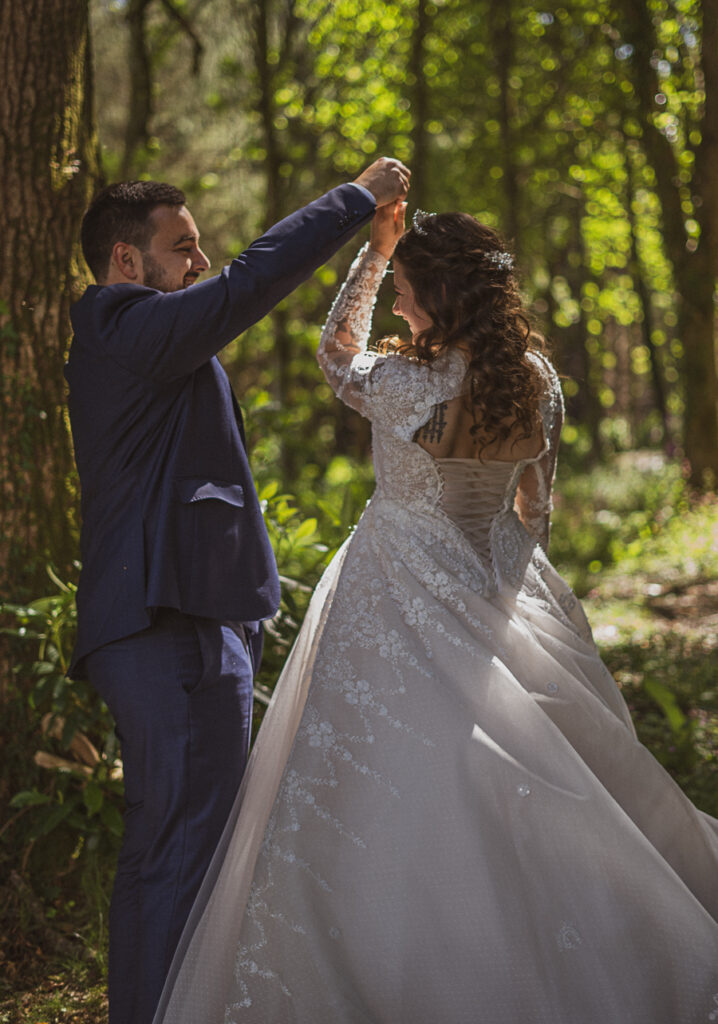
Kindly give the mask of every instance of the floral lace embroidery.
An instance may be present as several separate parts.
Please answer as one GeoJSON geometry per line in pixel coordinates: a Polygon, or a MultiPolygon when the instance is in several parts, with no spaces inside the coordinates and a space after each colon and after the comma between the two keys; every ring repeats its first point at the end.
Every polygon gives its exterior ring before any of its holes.
{"type": "MultiPolygon", "coordinates": [[[[376,489],[351,542],[386,569],[382,577],[369,577],[361,557],[347,558],[333,603],[331,620],[322,633],[306,705],[266,832],[250,893],[243,936],[236,960],[237,1008],[251,1005],[253,986],[270,982],[288,997],[287,985],[263,959],[270,926],[300,935],[303,927],[272,907],[272,885],[291,869],[312,880],[320,893],[331,893],[331,883],[295,852],[294,836],[305,827],[326,829],[327,841],[364,848],[366,840],[332,809],[332,794],[353,779],[389,803],[402,800],[401,786],[371,766],[376,733],[388,727],[408,743],[430,750],[435,742],[409,724],[411,693],[407,674],[433,682],[434,637],[472,654],[480,678],[483,664],[506,655],[501,639],[471,611],[477,595],[491,597],[507,586],[516,601],[534,602],[589,641],[591,634],[577,600],[549,564],[538,540],[547,536],[557,436],[563,405],[555,372],[541,356],[534,357],[546,385],[541,410],[546,446],[537,460],[517,464],[489,529],[491,561],[480,557],[457,526],[441,511],[442,481],[434,459],[412,440],[418,428],[428,420],[435,405],[459,395],[465,386],[466,362],[459,352],[449,350],[428,366],[398,355],[379,355],[366,350],[376,293],[386,267],[385,259],[365,246],[353,264],[323,329],[318,359],[337,396],[372,420],[376,489]],[[366,651],[378,654],[382,668],[373,679],[366,676],[366,651]],[[457,615],[467,624],[463,635],[456,628],[457,615]],[[517,503],[526,519],[523,524],[513,506],[517,503]]],[[[564,925],[556,937],[560,950],[575,949],[582,939],[570,925],[564,925]]],[[[517,789],[518,796],[530,795],[530,786],[517,789]]],[[[329,933],[338,932],[335,923],[325,923],[329,933]]]]}
{"type": "Polygon", "coordinates": [[[569,924],[563,924],[557,935],[557,941],[558,949],[562,952],[570,951],[578,948],[582,943],[581,936],[575,927],[569,924]]]}

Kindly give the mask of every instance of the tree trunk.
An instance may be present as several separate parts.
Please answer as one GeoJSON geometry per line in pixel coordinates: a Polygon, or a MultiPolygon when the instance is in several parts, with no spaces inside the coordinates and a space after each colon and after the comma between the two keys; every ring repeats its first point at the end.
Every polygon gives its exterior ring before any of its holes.
{"type": "MultiPolygon", "coordinates": [[[[266,229],[281,219],[285,212],[283,208],[283,190],[280,170],[283,159],[282,147],[275,123],[276,110],[275,95],[275,73],[270,54],[270,36],[271,0],[258,0],[250,8],[257,89],[257,104],[262,126],[262,138],[266,154],[264,165],[265,181],[265,198],[264,225],[266,229]]],[[[290,383],[289,366],[291,358],[291,350],[288,332],[288,316],[285,308],[279,307],[272,310],[269,315],[273,331],[275,366],[273,388],[274,396],[281,410],[287,407],[290,383]]],[[[291,448],[284,435],[280,442],[280,467],[283,480],[287,481],[293,474],[291,448]]]]}
{"type": "Polygon", "coordinates": [[[500,87],[498,120],[500,125],[502,178],[505,200],[503,226],[507,241],[515,252],[520,252],[519,194],[518,172],[515,157],[515,136],[516,106],[510,82],[515,60],[515,44],[511,0],[501,2],[490,6],[490,29],[493,51],[495,55],[495,68],[500,87]]]}
{"type": "Polygon", "coordinates": [[[673,455],[674,447],[671,436],[665,385],[661,368],[659,354],[653,339],[654,320],[650,289],[643,270],[638,247],[638,230],[634,207],[636,192],[632,156],[627,142],[624,146],[624,155],[626,171],[626,194],[625,203],[630,233],[630,262],[629,267],[642,312],[642,318],[640,326],[642,339],[649,353],[651,376],[656,408],[660,416],[662,427],[662,443],[668,453],[673,455]]]}
{"type": "Polygon", "coordinates": [[[429,88],[424,69],[426,50],[426,40],[429,30],[431,17],[427,0],[417,0],[408,69],[411,77],[410,101],[413,118],[411,134],[412,144],[412,158],[411,163],[412,175],[411,200],[414,207],[421,209],[430,205],[428,186],[428,168],[429,134],[427,128],[429,117],[429,88]]]}
{"type": "Polygon", "coordinates": [[[681,180],[673,146],[655,123],[656,97],[660,87],[652,67],[653,50],[656,43],[656,32],[647,0],[630,0],[622,10],[626,38],[635,49],[633,61],[634,83],[644,128],[643,144],[656,178],[656,190],[662,207],[664,240],[668,257],[672,263],[678,299],[678,330],[684,352],[682,372],[684,388],[684,450],[691,468],[691,481],[697,486],[712,486],[718,478],[718,373],[716,369],[714,294],[718,277],[718,71],[715,58],[718,51],[718,0],[704,0],[700,5],[703,14],[702,59],[700,73],[703,79],[705,97],[700,125],[701,141],[694,147],[695,161],[691,192],[694,218],[699,224],[700,236],[697,242],[687,235],[684,222],[686,215],[682,207],[681,180]]]}
{"type": "Polygon", "coordinates": [[[63,366],[70,338],[69,308],[88,283],[79,250],[79,225],[97,176],[97,153],[92,111],[88,0],[26,0],[0,5],[0,191],[0,371],[0,569],[3,595],[17,599],[34,595],[47,584],[45,565],[51,561],[62,576],[70,573],[77,554],[77,491],[65,405],[63,366]]]}
{"type": "Polygon", "coordinates": [[[702,69],[705,94],[700,143],[696,150],[692,190],[695,197],[695,218],[699,223],[700,239],[697,249],[685,260],[679,283],[682,299],[680,327],[684,350],[685,399],[686,403],[684,443],[694,483],[715,486],[718,481],[718,373],[716,365],[715,323],[715,296],[718,277],[718,66],[718,0],[703,0],[702,69]]]}
{"type": "Polygon", "coordinates": [[[146,146],[149,136],[149,122],[153,112],[151,59],[148,46],[146,21],[148,9],[152,0],[129,0],[125,15],[129,32],[128,41],[128,63],[130,94],[129,107],[125,131],[124,150],[121,169],[121,178],[128,179],[136,167],[138,155],[146,146]]]}
{"type": "Polygon", "coordinates": [[[578,305],[578,319],[569,325],[559,328],[552,319],[550,335],[556,339],[559,358],[559,368],[573,378],[578,387],[577,393],[567,401],[567,412],[572,418],[586,426],[590,441],[589,460],[593,462],[602,459],[603,451],[600,429],[604,413],[599,399],[600,367],[589,349],[589,334],[586,314],[581,303],[583,289],[588,279],[589,262],[583,235],[582,224],[585,212],[585,198],[581,193],[560,193],[553,214],[567,223],[566,233],[562,237],[563,244],[548,262],[551,279],[563,277],[578,305]]]}

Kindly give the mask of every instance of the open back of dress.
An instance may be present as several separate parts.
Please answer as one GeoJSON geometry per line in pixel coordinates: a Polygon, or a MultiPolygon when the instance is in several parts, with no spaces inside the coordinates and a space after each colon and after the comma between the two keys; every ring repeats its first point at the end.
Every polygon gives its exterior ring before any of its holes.
{"type": "Polygon", "coordinates": [[[489,535],[492,521],[502,507],[514,472],[514,464],[503,461],[482,462],[477,459],[461,459],[445,458],[435,460],[442,484],[440,506],[445,514],[463,534],[480,557],[489,563],[491,555],[489,535]]]}

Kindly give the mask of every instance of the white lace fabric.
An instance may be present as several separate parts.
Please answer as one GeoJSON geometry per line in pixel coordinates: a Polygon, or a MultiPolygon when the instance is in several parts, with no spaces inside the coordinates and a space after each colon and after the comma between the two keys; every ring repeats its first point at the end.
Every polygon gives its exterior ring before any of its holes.
{"type": "Polygon", "coordinates": [[[482,479],[494,482],[504,474],[507,482],[494,507],[482,500],[460,510],[462,528],[488,535],[491,519],[515,506],[530,535],[547,548],[558,442],[563,419],[563,404],[560,386],[553,367],[538,354],[531,355],[543,385],[540,412],[546,442],[540,456],[513,464],[512,471],[487,463],[471,465],[471,460],[435,460],[412,440],[417,430],[427,421],[434,406],[458,396],[466,390],[466,359],[458,350],[447,352],[429,366],[400,355],[380,355],[367,349],[376,294],[387,265],[386,258],[365,245],[353,263],[322,331],[318,359],[326,378],[339,398],[372,421],[377,492],[397,500],[423,503],[427,509],[438,505],[450,473],[452,513],[459,516],[458,497],[462,472],[474,485],[463,492],[467,504],[480,495],[482,479]]]}
{"type": "Polygon", "coordinates": [[[511,465],[434,459],[412,439],[435,405],[462,392],[467,365],[459,353],[448,353],[427,367],[404,357],[367,352],[373,303],[386,262],[366,249],[355,262],[322,333],[319,361],[337,395],[372,420],[377,489],[355,530],[321,579],[260,731],[232,817],[185,934],[154,1024],[514,1024],[523,1020],[546,1024],[697,1024],[718,1009],[718,823],[697,811],[635,737],[626,705],[597,652],[579,602],[550,564],[544,551],[562,403],[556,373],[540,355],[534,362],[545,383],[541,409],[546,447],[536,459],[511,465]]]}

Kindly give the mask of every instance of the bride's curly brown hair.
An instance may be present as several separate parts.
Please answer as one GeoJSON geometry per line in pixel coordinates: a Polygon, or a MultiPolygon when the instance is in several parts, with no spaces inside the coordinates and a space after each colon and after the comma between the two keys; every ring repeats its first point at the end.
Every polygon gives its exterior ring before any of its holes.
{"type": "Polygon", "coordinates": [[[432,362],[441,352],[461,343],[469,347],[470,398],[474,417],[472,432],[482,451],[489,445],[514,436],[514,442],[530,437],[536,429],[540,381],[526,354],[545,349],[543,339],[533,331],[523,308],[513,268],[513,258],[497,232],[465,213],[428,214],[418,211],[411,227],[400,239],[394,253],[394,262],[400,264],[413,290],[417,302],[433,324],[407,344],[389,338],[387,347],[427,363],[432,362]]]}

